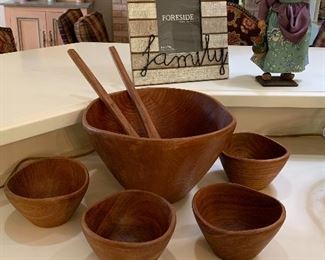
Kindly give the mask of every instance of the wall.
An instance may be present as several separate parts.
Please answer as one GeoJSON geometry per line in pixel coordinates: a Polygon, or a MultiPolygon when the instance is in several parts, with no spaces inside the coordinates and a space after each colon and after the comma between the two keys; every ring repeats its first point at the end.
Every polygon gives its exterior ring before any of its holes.
{"type": "Polygon", "coordinates": [[[113,29],[113,33],[114,41],[119,42],[127,42],[129,41],[128,30],[128,23],[127,4],[127,0],[112,0],[112,9],[113,29]]]}
{"type": "Polygon", "coordinates": [[[6,1],[7,0],[0,0],[0,24],[1,27],[5,27],[5,22],[4,9],[2,5],[1,4],[2,3],[6,1]]]}
{"type": "Polygon", "coordinates": [[[110,38],[110,40],[113,40],[113,36],[112,19],[112,0],[94,0],[94,9],[99,12],[103,14],[105,22],[110,38]]]}
{"type": "Polygon", "coordinates": [[[253,15],[256,17],[258,17],[258,4],[257,2],[259,1],[253,0],[245,0],[244,7],[247,10],[253,15]]]}

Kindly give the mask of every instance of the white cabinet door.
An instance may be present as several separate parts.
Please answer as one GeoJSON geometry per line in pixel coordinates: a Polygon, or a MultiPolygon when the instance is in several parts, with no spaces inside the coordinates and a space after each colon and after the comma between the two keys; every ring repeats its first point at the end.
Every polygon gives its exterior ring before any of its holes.
{"type": "Polygon", "coordinates": [[[58,17],[63,14],[63,10],[62,12],[47,12],[46,15],[47,32],[48,38],[48,46],[52,46],[61,45],[63,44],[57,24],[58,17]]]}
{"type": "Polygon", "coordinates": [[[25,50],[46,47],[47,45],[46,19],[45,12],[33,11],[28,10],[21,8],[6,8],[6,18],[8,14],[10,18],[8,20],[10,21],[8,26],[10,26],[13,32],[17,46],[18,50],[25,50]]]}

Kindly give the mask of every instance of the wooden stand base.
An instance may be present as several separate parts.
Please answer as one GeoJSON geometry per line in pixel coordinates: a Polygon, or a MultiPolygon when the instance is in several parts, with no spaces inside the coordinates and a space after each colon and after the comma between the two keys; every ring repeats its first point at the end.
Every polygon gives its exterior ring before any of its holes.
{"type": "Polygon", "coordinates": [[[256,79],[262,86],[267,87],[297,87],[298,85],[298,83],[296,81],[292,80],[284,80],[279,77],[281,76],[272,76],[272,79],[268,81],[262,79],[262,76],[256,76],[256,79]]]}

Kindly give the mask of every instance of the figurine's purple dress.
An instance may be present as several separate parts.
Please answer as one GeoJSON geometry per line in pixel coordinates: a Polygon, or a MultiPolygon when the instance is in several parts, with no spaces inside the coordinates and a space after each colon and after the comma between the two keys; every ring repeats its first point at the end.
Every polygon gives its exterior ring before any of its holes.
{"type": "Polygon", "coordinates": [[[309,30],[310,23],[309,6],[308,4],[300,0],[264,0],[260,1],[259,18],[266,20],[267,28],[267,42],[268,50],[265,56],[255,55],[251,58],[264,72],[277,73],[282,73],[299,72],[304,70],[305,66],[308,62],[309,30]]]}

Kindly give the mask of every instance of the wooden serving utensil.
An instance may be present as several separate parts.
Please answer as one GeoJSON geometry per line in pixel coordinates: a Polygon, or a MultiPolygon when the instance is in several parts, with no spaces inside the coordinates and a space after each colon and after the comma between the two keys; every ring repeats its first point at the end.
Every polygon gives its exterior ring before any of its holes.
{"type": "Polygon", "coordinates": [[[226,174],[231,182],[237,183],[248,187],[257,190],[263,189],[273,181],[282,169],[289,158],[289,152],[285,147],[273,140],[265,136],[254,133],[237,133],[232,136],[228,145],[221,154],[220,159],[226,174]]]}
{"type": "Polygon", "coordinates": [[[79,55],[74,49],[69,49],[68,52],[69,55],[76,65],[80,71],[84,76],[90,84],[105,105],[108,110],[111,111],[115,118],[120,124],[126,133],[131,136],[135,137],[139,137],[138,133],[135,130],[126,118],[114,101],[108,94],[101,84],[86,64],[79,55]]]}
{"type": "Polygon", "coordinates": [[[68,221],[78,207],[88,187],[89,181],[89,176],[87,168],[78,161],[62,157],[52,157],[50,158],[44,158],[33,162],[16,171],[5,184],[4,192],[8,199],[17,210],[27,219],[34,224],[41,227],[53,227],[61,225],[68,221]]]}
{"type": "Polygon", "coordinates": [[[213,251],[220,259],[247,260],[252,259],[262,251],[272,239],[284,223],[286,216],[285,208],[280,201],[267,195],[237,184],[217,183],[200,189],[193,198],[192,203],[193,212],[197,222],[209,245],[213,251]]]}
{"type": "MultiPolygon", "coordinates": [[[[165,87],[166,88],[142,88],[136,90],[141,97],[151,97],[142,99],[153,114],[162,116],[155,122],[162,139],[132,138],[126,135],[117,137],[116,133],[123,133],[122,129],[110,111],[107,110],[99,99],[93,101],[87,108],[82,119],[82,124],[92,140],[94,147],[107,167],[125,189],[139,189],[151,191],[162,196],[171,202],[176,202],[185,196],[207,172],[229,141],[236,126],[236,120],[218,101],[211,97],[201,93],[188,90],[165,87]]],[[[117,105],[123,110],[129,111],[128,119],[137,130],[143,128],[142,123],[135,108],[131,109],[134,105],[126,90],[112,94],[117,105]]],[[[142,129],[142,133],[146,131],[142,129]]]]}
{"type": "Polygon", "coordinates": [[[138,190],[127,190],[108,197],[92,206],[83,214],[81,222],[82,230],[92,248],[99,259],[119,260],[123,259],[142,260],[157,260],[164,250],[170,240],[175,228],[176,222],[176,213],[174,208],[167,201],[155,194],[138,190]]]}
{"type": "Polygon", "coordinates": [[[117,68],[125,86],[127,89],[129,95],[136,106],[148,135],[149,138],[160,138],[160,136],[149,114],[138,93],[125,68],[115,47],[111,46],[109,49],[114,61],[117,68]]]}

